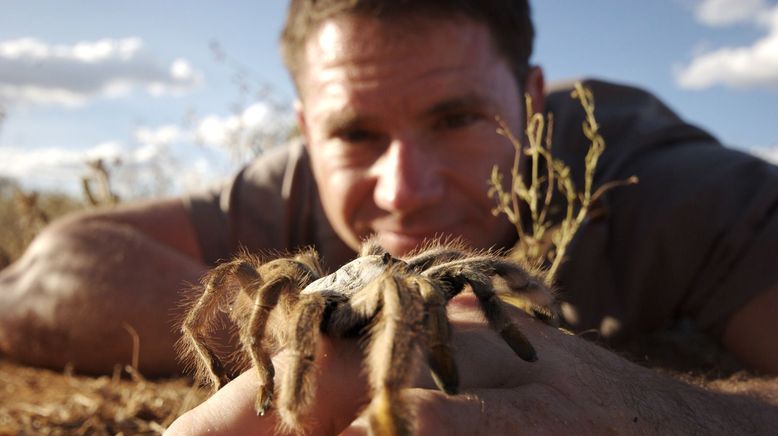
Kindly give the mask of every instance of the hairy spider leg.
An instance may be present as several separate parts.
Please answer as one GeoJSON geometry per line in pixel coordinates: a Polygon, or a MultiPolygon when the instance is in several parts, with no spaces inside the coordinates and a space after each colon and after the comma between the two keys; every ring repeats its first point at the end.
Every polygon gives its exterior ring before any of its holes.
{"type": "Polygon", "coordinates": [[[236,274],[244,290],[253,301],[248,322],[240,331],[240,338],[241,342],[251,356],[252,362],[259,376],[259,387],[255,403],[255,409],[260,416],[265,414],[272,402],[275,370],[270,355],[263,340],[266,336],[267,326],[271,313],[283,298],[290,300],[283,303],[284,307],[290,308],[296,304],[300,291],[317,277],[316,272],[312,271],[308,265],[297,260],[289,259],[276,259],[261,266],[257,269],[239,269],[236,274]]]}
{"type": "Polygon", "coordinates": [[[418,273],[428,269],[435,265],[466,258],[470,253],[466,250],[448,246],[440,246],[432,248],[413,256],[406,260],[409,269],[418,273]]]}
{"type": "Polygon", "coordinates": [[[446,306],[448,301],[444,290],[429,278],[417,275],[410,279],[418,289],[424,303],[425,321],[427,359],[433,379],[438,387],[449,395],[458,394],[459,384],[458,370],[455,362],[451,345],[451,328],[448,320],[446,306]]]}
{"type": "Polygon", "coordinates": [[[279,398],[277,408],[287,430],[297,429],[301,427],[300,418],[303,412],[309,410],[314,398],[315,387],[314,372],[316,352],[316,346],[319,340],[320,328],[326,304],[326,298],[319,293],[301,295],[293,310],[294,315],[290,324],[294,329],[291,336],[289,346],[292,356],[289,368],[284,374],[279,391],[279,398]]]}
{"type": "Polygon", "coordinates": [[[424,334],[424,303],[415,281],[405,279],[407,273],[396,267],[388,269],[345,303],[339,305],[333,310],[326,327],[328,333],[334,336],[349,335],[355,328],[370,326],[367,336],[367,344],[364,348],[372,401],[368,406],[368,417],[372,435],[394,435],[413,434],[409,407],[399,399],[401,389],[409,384],[419,358],[420,339],[424,334]]]}
{"type": "Polygon", "coordinates": [[[366,358],[372,394],[372,400],[368,410],[370,426],[374,435],[412,435],[411,413],[404,401],[399,398],[401,390],[408,385],[419,360],[420,340],[423,334],[424,306],[418,286],[414,283],[406,280],[404,274],[395,272],[390,269],[384,276],[373,282],[373,291],[382,307],[371,329],[366,358]]]}
{"type": "Polygon", "coordinates": [[[511,320],[505,312],[504,307],[505,303],[497,296],[492,285],[491,275],[496,274],[495,264],[499,264],[503,272],[522,273],[514,277],[509,274],[503,277],[508,283],[510,289],[520,289],[509,281],[528,277],[519,265],[508,269],[511,264],[492,256],[487,256],[480,258],[471,258],[458,260],[435,266],[423,273],[430,277],[448,283],[451,291],[448,298],[452,298],[463,290],[466,285],[470,285],[491,328],[497,332],[521,359],[531,362],[537,360],[537,353],[527,338],[511,320]]]}
{"type": "Polygon", "coordinates": [[[519,308],[535,318],[557,328],[559,323],[557,301],[552,286],[543,280],[544,272],[528,266],[523,266],[507,259],[495,258],[490,262],[495,274],[504,279],[511,296],[516,298],[510,298],[510,304],[519,308]]]}
{"type": "Polygon", "coordinates": [[[240,264],[248,264],[247,260],[238,259],[221,264],[209,271],[201,280],[204,292],[189,311],[181,326],[182,336],[177,345],[184,359],[195,366],[195,377],[198,382],[210,385],[214,391],[220,389],[228,380],[221,362],[209,343],[208,333],[211,329],[218,313],[218,308],[230,294],[225,291],[226,278],[234,273],[240,264]]]}

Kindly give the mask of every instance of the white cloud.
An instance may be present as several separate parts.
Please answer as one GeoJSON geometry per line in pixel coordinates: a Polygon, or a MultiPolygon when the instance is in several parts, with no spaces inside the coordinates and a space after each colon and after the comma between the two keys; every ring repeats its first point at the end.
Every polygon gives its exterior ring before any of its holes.
{"type": "Polygon", "coordinates": [[[96,97],[115,97],[125,95],[136,89],[143,90],[155,96],[186,91],[198,85],[203,76],[184,59],[176,59],[167,64],[158,61],[144,46],[141,38],[107,39],[79,42],[72,45],[55,45],[33,38],[22,38],[12,40],[0,41],[0,104],[8,105],[25,104],[79,106],[96,97]]]}
{"type": "Polygon", "coordinates": [[[116,161],[121,159],[125,152],[123,144],[118,141],[106,141],[99,144],[90,149],[84,150],[84,157],[89,160],[100,159],[107,161],[116,161]]]}
{"type": "Polygon", "coordinates": [[[768,8],[767,0],[706,0],[699,3],[695,9],[695,15],[698,20],[704,24],[711,26],[725,26],[750,21],[768,8]]]}
{"type": "Polygon", "coordinates": [[[135,138],[142,144],[157,146],[165,146],[177,142],[189,142],[193,139],[191,133],[185,131],[180,127],[176,125],[163,125],[155,128],[145,127],[138,128],[135,132],[135,138]]]}
{"type": "Polygon", "coordinates": [[[750,149],[751,153],[777,165],[778,165],[778,143],[777,145],[762,147],[757,147],[750,149]]]}
{"type": "Polygon", "coordinates": [[[184,59],[178,58],[171,64],[170,69],[170,73],[171,77],[177,80],[185,82],[197,80],[197,73],[192,68],[188,61],[184,59]]]}
{"type": "Polygon", "coordinates": [[[239,114],[227,116],[210,115],[201,118],[194,129],[193,133],[196,139],[205,145],[228,151],[234,159],[240,161],[257,154],[264,150],[287,141],[294,127],[295,123],[290,111],[277,108],[265,102],[257,102],[247,107],[239,114]]]}
{"type": "Polygon", "coordinates": [[[11,147],[0,147],[0,176],[14,179],[27,189],[64,192],[77,196],[81,195],[81,179],[92,174],[87,162],[101,159],[109,170],[113,189],[124,199],[174,194],[205,188],[221,181],[238,168],[225,154],[187,144],[144,144],[130,146],[120,141],[106,141],[89,148],[77,150],[60,148],[27,149],[11,147]]]}
{"type": "Polygon", "coordinates": [[[210,115],[195,119],[190,126],[170,124],[141,127],[135,130],[134,137],[127,141],[115,140],[105,141],[86,149],[77,150],[60,148],[26,149],[3,146],[0,150],[0,176],[11,177],[29,189],[66,191],[74,195],[81,195],[81,177],[91,174],[87,162],[101,158],[109,168],[114,189],[124,199],[174,194],[203,189],[225,180],[249,159],[271,146],[282,144],[287,141],[293,125],[293,119],[290,111],[266,102],[259,102],[249,106],[236,115],[210,115]]]}
{"type": "Polygon", "coordinates": [[[141,127],[135,131],[135,138],[139,143],[165,146],[181,142],[197,143],[215,150],[231,152],[238,161],[246,157],[250,157],[270,147],[286,142],[294,127],[294,119],[289,111],[265,102],[255,102],[238,114],[230,115],[209,114],[196,119],[190,128],[185,129],[177,125],[163,125],[155,127],[141,127]]]}
{"type": "Polygon", "coordinates": [[[100,145],[91,149],[85,150],[72,150],[61,148],[26,149],[10,147],[0,147],[0,175],[12,178],[22,182],[34,180],[37,188],[56,190],[63,190],[75,192],[78,188],[79,176],[86,168],[85,163],[90,157],[98,157],[100,148],[104,145],[100,145]]]}
{"type": "Polygon", "coordinates": [[[766,29],[767,34],[749,46],[733,47],[724,47],[696,54],[689,63],[676,69],[676,82],[684,89],[703,89],[718,85],[740,88],[778,88],[778,6],[769,6],[764,0],[705,0],[698,6],[696,15],[703,24],[718,26],[745,23],[766,29]]]}

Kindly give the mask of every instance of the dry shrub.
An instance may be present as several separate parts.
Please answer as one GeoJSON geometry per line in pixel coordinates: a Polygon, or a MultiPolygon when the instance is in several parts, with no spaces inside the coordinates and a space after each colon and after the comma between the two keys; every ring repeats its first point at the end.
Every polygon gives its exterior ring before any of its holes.
{"type": "MultiPolygon", "coordinates": [[[[497,200],[494,215],[505,214],[517,230],[520,239],[508,254],[532,265],[545,268],[546,281],[553,283],[559,266],[565,259],[566,249],[596,202],[605,192],[616,187],[638,183],[638,178],[634,176],[624,180],[608,181],[594,187],[594,175],[600,157],[606,148],[594,115],[595,101],[591,90],[577,82],[570,96],[578,100],[586,115],[582,130],[589,143],[585,163],[584,186],[580,191],[573,183],[569,167],[552,155],[553,116],[533,113],[531,97],[526,95],[526,145],[522,143],[498,117],[499,132],[512,143],[516,151],[508,188],[505,188],[504,177],[495,165],[489,184],[489,196],[497,200]],[[560,223],[550,219],[553,198],[556,194],[563,196],[565,209],[560,223]],[[528,221],[521,214],[529,214],[528,221]]],[[[687,320],[682,320],[676,324],[649,334],[635,338],[619,350],[610,350],[629,360],[677,379],[716,392],[751,397],[778,406],[778,377],[759,374],[749,371],[716,341],[699,331],[687,320]]],[[[596,331],[593,339],[584,332],[580,336],[608,349],[606,344],[600,343],[596,331]]],[[[518,304],[513,298],[501,296],[507,303],[518,304]]]]}
{"type": "Polygon", "coordinates": [[[577,81],[570,96],[578,100],[586,115],[582,130],[589,143],[585,162],[584,187],[580,190],[574,185],[569,166],[552,155],[552,136],[553,118],[551,114],[545,115],[533,111],[531,98],[528,93],[525,98],[526,123],[525,134],[527,140],[525,145],[511,132],[503,121],[498,118],[499,133],[507,138],[516,149],[509,189],[504,188],[504,177],[495,164],[489,182],[489,196],[496,199],[497,205],[493,210],[494,215],[505,214],[518,232],[519,240],[510,254],[531,265],[538,266],[549,265],[545,271],[547,280],[553,284],[559,266],[564,261],[567,248],[580,226],[588,216],[592,206],[606,192],[614,187],[637,183],[638,179],[634,176],[622,181],[611,181],[594,188],[594,176],[599,159],[605,149],[605,142],[599,131],[599,125],[594,116],[595,102],[591,90],[577,81]],[[562,222],[551,222],[550,211],[554,195],[563,195],[566,207],[562,222]],[[531,224],[527,230],[522,215],[526,210],[530,214],[531,224]]]}
{"type": "Polygon", "coordinates": [[[23,190],[15,183],[8,179],[0,179],[0,269],[21,256],[27,246],[46,224],[56,218],[84,207],[83,203],[65,194],[28,192],[23,190]]]}

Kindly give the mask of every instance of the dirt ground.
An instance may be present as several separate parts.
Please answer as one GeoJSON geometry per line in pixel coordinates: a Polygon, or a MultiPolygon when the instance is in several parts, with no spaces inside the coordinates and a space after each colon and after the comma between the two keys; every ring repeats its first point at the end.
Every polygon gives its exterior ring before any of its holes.
{"type": "Polygon", "coordinates": [[[204,390],[191,387],[191,382],[185,378],[149,381],[130,369],[116,370],[114,376],[88,377],[22,366],[0,357],[0,436],[19,435],[145,435],[160,434],[176,417],[203,401],[209,394],[204,390]]]}

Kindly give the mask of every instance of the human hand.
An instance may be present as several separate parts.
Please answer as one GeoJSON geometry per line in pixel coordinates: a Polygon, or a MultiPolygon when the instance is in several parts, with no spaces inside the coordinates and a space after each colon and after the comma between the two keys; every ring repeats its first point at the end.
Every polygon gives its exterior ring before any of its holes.
{"type": "MultiPolygon", "coordinates": [[[[683,410],[692,410],[703,401],[712,401],[703,391],[662,376],[633,364],[601,348],[535,320],[518,310],[510,310],[511,316],[537,350],[539,360],[531,363],[520,360],[495,332],[488,328],[473,296],[466,293],[449,303],[449,317],[454,328],[452,340],[460,375],[460,395],[449,396],[436,388],[424,362],[419,362],[420,370],[413,385],[402,392],[403,400],[412,403],[418,433],[428,435],[515,434],[518,430],[533,433],[570,433],[572,429],[579,434],[662,432],[662,428],[683,432],[685,428],[701,430],[701,424],[683,410]]],[[[313,408],[303,420],[312,434],[366,434],[365,420],[357,418],[369,399],[366,380],[362,370],[362,354],[355,341],[335,341],[322,335],[317,358],[317,388],[313,408]]],[[[171,426],[169,434],[199,434],[207,432],[218,434],[275,434],[280,421],[274,412],[260,418],[255,414],[254,403],[258,382],[254,371],[248,371],[229,384],[203,404],[184,415],[171,426]]],[[[274,358],[277,378],[284,372],[284,355],[274,358]]],[[[715,415],[703,415],[706,423],[716,422],[715,415]]]]}
{"type": "MultiPolygon", "coordinates": [[[[539,360],[531,363],[518,358],[502,339],[487,326],[473,296],[466,293],[449,304],[449,317],[454,328],[452,340],[456,351],[456,360],[460,375],[461,395],[450,396],[436,389],[426,367],[420,373],[415,387],[404,390],[404,400],[411,402],[416,412],[417,434],[432,435],[514,434],[518,432],[560,434],[570,433],[572,428],[578,434],[627,433],[638,431],[640,420],[621,398],[629,387],[628,379],[635,373],[649,372],[575,336],[571,336],[530,317],[520,310],[511,310],[511,316],[536,349],[539,360]]],[[[367,434],[366,420],[357,420],[342,433],[348,435],[367,434]]]]}
{"type": "MultiPolygon", "coordinates": [[[[317,347],[317,365],[315,370],[316,390],[313,408],[302,419],[312,434],[338,434],[358,417],[359,412],[367,403],[367,384],[362,369],[361,351],[355,341],[345,341],[333,340],[323,335],[317,347]]],[[[195,435],[202,434],[221,435],[265,435],[276,434],[281,427],[281,420],[273,407],[265,416],[258,416],[255,407],[255,401],[259,386],[259,379],[256,371],[252,368],[230,382],[203,403],[180,417],[168,428],[165,435],[195,435]]],[[[273,357],[276,379],[280,379],[288,366],[290,357],[285,351],[273,357]]]]}
{"type": "MultiPolygon", "coordinates": [[[[316,375],[317,385],[313,409],[301,420],[307,423],[309,431],[316,434],[338,434],[348,427],[349,432],[356,433],[361,431],[362,420],[354,421],[369,401],[367,384],[363,369],[362,351],[355,341],[337,340],[322,335],[318,345],[316,375]]],[[[253,403],[260,383],[256,373],[252,368],[232,381],[201,405],[182,416],[168,430],[168,434],[258,434],[274,434],[279,427],[281,420],[273,410],[265,416],[258,417],[253,403]]],[[[512,368],[500,362],[504,357],[521,362],[494,331],[489,330],[472,296],[452,300],[450,307],[450,316],[455,327],[453,339],[455,347],[463,352],[470,350],[476,351],[468,358],[457,356],[460,372],[461,388],[466,389],[472,386],[497,387],[506,384],[511,377],[512,368]],[[489,350],[497,344],[501,356],[494,356],[489,350]]],[[[418,374],[413,387],[405,391],[409,400],[431,398],[429,393],[439,393],[425,364],[420,360],[418,374]]],[[[288,356],[283,352],[273,358],[277,381],[287,368],[288,356]]]]}

